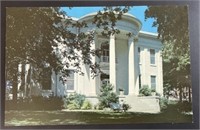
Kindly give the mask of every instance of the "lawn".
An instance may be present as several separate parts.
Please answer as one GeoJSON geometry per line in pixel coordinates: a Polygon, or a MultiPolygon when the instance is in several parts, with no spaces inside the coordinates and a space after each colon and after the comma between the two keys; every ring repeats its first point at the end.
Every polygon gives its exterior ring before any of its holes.
{"type": "Polygon", "coordinates": [[[23,126],[32,125],[30,126],[37,125],[61,125],[82,124],[123,124],[144,123],[191,123],[192,121],[192,115],[189,115],[180,113],[168,112],[156,114],[138,113],[129,112],[125,113],[120,113],[108,111],[59,111],[19,111],[11,110],[5,112],[5,126],[23,126]]]}

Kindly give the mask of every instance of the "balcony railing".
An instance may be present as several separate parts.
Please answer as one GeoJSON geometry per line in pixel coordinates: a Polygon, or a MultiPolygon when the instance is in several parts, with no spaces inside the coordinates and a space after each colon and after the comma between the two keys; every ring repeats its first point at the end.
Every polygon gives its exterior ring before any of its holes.
{"type": "MultiPolygon", "coordinates": [[[[100,62],[110,63],[109,62],[109,56],[101,56],[100,58],[100,62]]],[[[116,63],[118,63],[118,59],[116,58],[115,57],[116,63]]]]}
{"type": "Polygon", "coordinates": [[[100,61],[103,62],[109,63],[109,56],[101,56],[100,61]]]}

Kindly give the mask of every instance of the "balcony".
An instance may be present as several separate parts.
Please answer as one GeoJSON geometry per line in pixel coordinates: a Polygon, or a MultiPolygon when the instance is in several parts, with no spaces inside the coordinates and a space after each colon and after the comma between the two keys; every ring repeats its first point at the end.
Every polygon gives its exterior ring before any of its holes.
{"type": "MultiPolygon", "coordinates": [[[[109,56],[101,56],[100,59],[100,66],[104,68],[105,66],[107,68],[109,65],[109,56]]],[[[115,60],[116,66],[118,62],[118,59],[116,57],[115,60]]]]}
{"type": "Polygon", "coordinates": [[[101,56],[100,58],[100,62],[110,63],[109,62],[109,56],[101,56]]]}

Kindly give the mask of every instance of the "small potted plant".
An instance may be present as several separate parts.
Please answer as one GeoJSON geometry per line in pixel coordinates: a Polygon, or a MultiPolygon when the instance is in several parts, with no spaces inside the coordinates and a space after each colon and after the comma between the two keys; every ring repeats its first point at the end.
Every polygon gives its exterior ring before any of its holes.
{"type": "Polygon", "coordinates": [[[124,90],[121,88],[119,88],[120,95],[124,95],[124,90]]]}
{"type": "Polygon", "coordinates": [[[155,89],[151,89],[151,94],[152,96],[156,96],[156,90],[155,89]]]}

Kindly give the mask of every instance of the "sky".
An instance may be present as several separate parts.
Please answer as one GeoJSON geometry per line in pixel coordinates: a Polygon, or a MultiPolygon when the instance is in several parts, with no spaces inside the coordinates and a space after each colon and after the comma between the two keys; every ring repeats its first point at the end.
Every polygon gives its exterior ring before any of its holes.
{"type": "MultiPolygon", "coordinates": [[[[152,22],[153,24],[154,19],[149,19],[145,20],[145,18],[144,13],[147,8],[147,6],[136,6],[132,7],[128,13],[132,14],[133,15],[137,18],[142,22],[142,29],[140,30],[154,33],[157,33],[157,27],[152,27],[152,22]]],[[[67,7],[62,7],[61,9],[63,10],[71,17],[79,18],[90,13],[96,12],[103,9],[104,8],[100,6],[98,7],[74,7],[70,9],[67,7]]]]}

